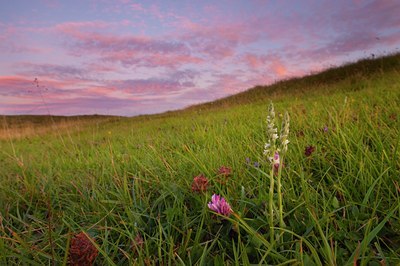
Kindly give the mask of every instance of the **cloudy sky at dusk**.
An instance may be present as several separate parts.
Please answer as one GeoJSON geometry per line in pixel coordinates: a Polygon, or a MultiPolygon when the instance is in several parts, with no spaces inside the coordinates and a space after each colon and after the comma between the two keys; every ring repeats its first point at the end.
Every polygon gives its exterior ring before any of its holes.
{"type": "Polygon", "coordinates": [[[181,108],[194,104],[219,98],[242,91],[259,84],[268,84],[281,79],[306,74],[356,59],[391,52],[399,52],[400,42],[400,0],[325,0],[280,1],[266,0],[171,1],[99,0],[0,0],[0,114],[51,114],[55,115],[100,114],[133,116],[181,108]]]}

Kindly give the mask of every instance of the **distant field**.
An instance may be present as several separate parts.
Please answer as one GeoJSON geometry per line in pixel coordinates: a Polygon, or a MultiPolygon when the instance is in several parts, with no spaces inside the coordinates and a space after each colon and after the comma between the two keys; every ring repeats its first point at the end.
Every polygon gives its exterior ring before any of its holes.
{"type": "Polygon", "coordinates": [[[62,130],[73,131],[74,129],[79,130],[84,125],[96,123],[103,123],[107,121],[115,121],[119,119],[119,117],[113,116],[92,115],[80,116],[73,116],[69,117],[63,116],[35,115],[28,115],[6,116],[0,116],[0,139],[11,139],[27,137],[32,137],[36,135],[41,135],[52,132],[57,132],[62,130]]]}
{"type": "Polygon", "coordinates": [[[210,103],[190,107],[184,110],[162,114],[129,118],[93,116],[83,117],[1,117],[0,142],[0,265],[26,264],[30,265],[67,264],[75,250],[75,236],[81,232],[90,239],[85,245],[94,247],[98,254],[95,261],[97,265],[229,265],[266,264],[279,265],[396,265],[400,263],[400,54],[387,57],[361,61],[312,76],[279,82],[271,86],[259,86],[246,92],[210,103]],[[266,119],[271,100],[274,104],[279,134],[285,111],[291,116],[288,150],[277,173],[263,152],[268,138],[266,119]],[[211,211],[207,205],[214,193],[224,197],[234,212],[228,217],[211,211]],[[202,174],[208,181],[206,192],[198,192],[193,184],[194,177],[202,174]],[[230,169],[221,171],[222,165],[230,169]]]}

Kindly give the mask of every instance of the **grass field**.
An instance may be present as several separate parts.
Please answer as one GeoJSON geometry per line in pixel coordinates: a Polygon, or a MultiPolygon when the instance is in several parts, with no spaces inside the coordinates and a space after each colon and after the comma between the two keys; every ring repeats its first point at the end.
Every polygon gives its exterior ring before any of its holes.
{"type": "Polygon", "coordinates": [[[211,103],[191,107],[184,110],[157,115],[135,117],[37,118],[2,117],[0,165],[0,265],[67,264],[75,247],[76,235],[82,232],[87,246],[94,246],[98,253],[95,263],[99,265],[246,265],[251,263],[281,265],[400,265],[400,54],[372,60],[365,60],[311,76],[280,82],[268,87],[260,86],[246,92],[211,103]],[[291,116],[288,150],[283,154],[277,172],[263,151],[268,138],[266,120],[270,101],[274,104],[279,134],[285,111],[291,116]],[[214,193],[223,196],[234,212],[226,216],[211,211],[207,205],[214,193]],[[193,178],[202,174],[208,181],[207,191],[192,191],[193,178]],[[230,168],[220,172],[222,166],[230,168]]]}

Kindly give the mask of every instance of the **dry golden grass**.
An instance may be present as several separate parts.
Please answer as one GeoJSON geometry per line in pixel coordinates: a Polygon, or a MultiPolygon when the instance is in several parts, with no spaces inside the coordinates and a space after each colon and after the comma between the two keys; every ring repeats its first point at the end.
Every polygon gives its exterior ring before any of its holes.
{"type": "Polygon", "coordinates": [[[100,121],[105,122],[114,119],[116,119],[112,117],[101,116],[85,117],[83,120],[82,117],[73,117],[60,119],[59,117],[52,118],[47,116],[36,117],[32,120],[26,119],[23,117],[8,117],[4,116],[0,123],[0,140],[16,140],[29,137],[42,136],[46,134],[57,134],[69,132],[70,133],[82,130],[86,126],[100,121]]]}

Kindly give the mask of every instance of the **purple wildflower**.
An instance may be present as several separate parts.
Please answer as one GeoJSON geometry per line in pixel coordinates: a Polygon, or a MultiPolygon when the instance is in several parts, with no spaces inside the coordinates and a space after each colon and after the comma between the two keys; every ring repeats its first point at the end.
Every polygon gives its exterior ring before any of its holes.
{"type": "Polygon", "coordinates": [[[229,217],[232,212],[233,212],[228,202],[222,197],[216,194],[213,194],[211,201],[211,202],[208,203],[208,207],[209,209],[222,215],[225,216],[229,217]]]}
{"type": "Polygon", "coordinates": [[[258,162],[254,162],[254,167],[258,168],[259,166],[260,168],[260,163],[258,162]]]}
{"type": "Polygon", "coordinates": [[[326,126],[324,126],[323,130],[325,133],[329,131],[329,128],[326,126]]]}
{"type": "Polygon", "coordinates": [[[278,152],[276,151],[273,158],[272,157],[272,162],[275,174],[276,172],[277,174],[279,169],[280,163],[280,157],[278,152]]]}
{"type": "Polygon", "coordinates": [[[309,155],[310,157],[315,150],[315,147],[310,145],[311,146],[307,146],[305,149],[305,156],[309,157],[309,155]]]}

